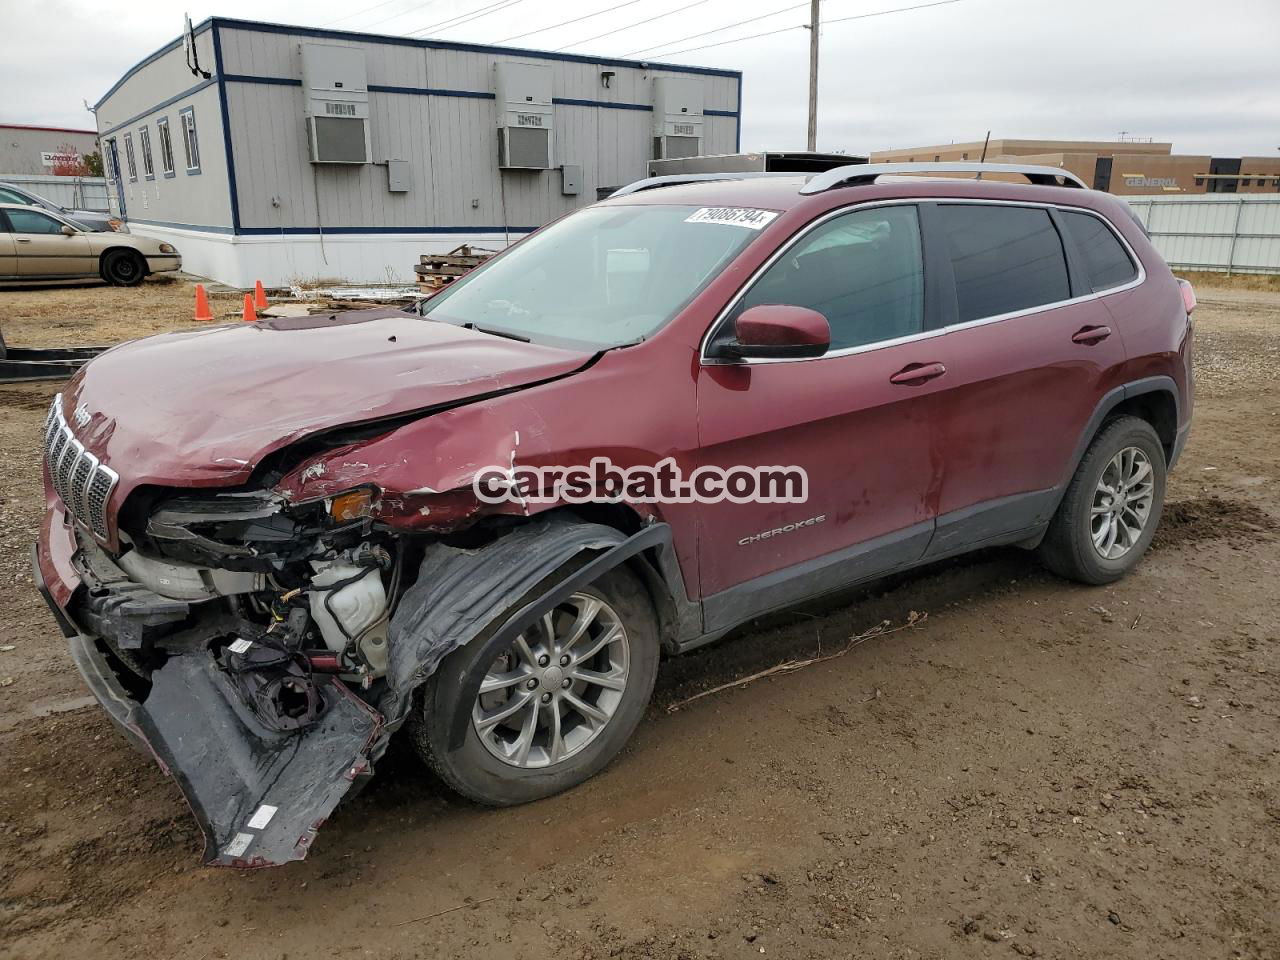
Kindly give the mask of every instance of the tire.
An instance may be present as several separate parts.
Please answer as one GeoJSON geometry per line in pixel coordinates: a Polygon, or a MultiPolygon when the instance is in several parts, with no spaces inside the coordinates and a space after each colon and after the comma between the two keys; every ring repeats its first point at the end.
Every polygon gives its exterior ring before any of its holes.
{"type": "Polygon", "coordinates": [[[1043,564],[1062,577],[1097,586],[1119,580],[1137,565],[1148,548],[1158,526],[1164,502],[1167,472],[1164,448],[1153,427],[1145,421],[1131,416],[1122,416],[1106,422],[1085,453],[1038,549],[1043,564]],[[1144,482],[1139,479],[1128,485],[1114,481],[1140,475],[1143,457],[1149,467],[1149,499],[1142,517],[1144,482]],[[1104,482],[1107,489],[1119,491],[1124,497],[1108,496],[1101,486],[1104,482]],[[1108,528],[1107,517],[1116,517],[1121,521],[1108,528]],[[1112,530],[1118,531],[1111,546],[1106,547],[1112,530]],[[1095,536],[1102,536],[1102,544],[1095,543],[1095,536]],[[1109,505],[1115,513],[1106,512],[1109,505]]]}
{"type": "Polygon", "coordinates": [[[147,265],[141,255],[132,250],[111,250],[103,256],[100,271],[102,278],[112,286],[135,286],[141,283],[147,274],[147,265]]]}
{"type": "MultiPolygon", "coordinates": [[[[581,621],[586,600],[603,602],[597,634],[583,634],[591,644],[602,642],[614,621],[623,628],[625,651],[625,687],[620,691],[578,686],[580,681],[548,675],[512,646],[504,652],[491,640],[505,616],[470,643],[451,654],[423,686],[408,727],[419,754],[447,785],[466,798],[491,806],[508,806],[537,800],[574,787],[603,770],[622,749],[642,717],[653,690],[659,658],[659,629],[652,604],[640,580],[625,567],[618,567],[587,586],[553,612],[552,628],[539,624],[524,633],[530,653],[556,651],[542,639],[550,634],[563,643],[572,632],[570,624],[581,621]],[[481,679],[508,678],[522,671],[541,670],[538,691],[526,690],[527,680],[478,698],[481,679]],[[479,727],[483,720],[499,714],[523,695],[537,700],[482,734],[479,727]],[[570,704],[569,696],[602,713],[612,703],[608,719],[597,728],[570,704]],[[451,724],[460,709],[467,715],[464,740],[456,750],[448,745],[451,724]],[[522,766],[518,756],[530,711],[536,713],[536,729],[522,766]],[[556,728],[562,732],[562,758],[552,761],[552,710],[563,714],[556,728]],[[551,704],[540,703],[552,689],[560,691],[551,704]],[[498,755],[508,749],[513,753],[504,760],[498,755]],[[567,753],[574,737],[581,743],[567,753]]],[[[565,669],[572,677],[584,663],[596,674],[616,678],[615,662],[623,658],[617,641],[565,669]]],[[[563,576],[563,572],[506,609],[518,610],[563,576]]],[[[580,638],[569,650],[589,654],[580,638]]]]}

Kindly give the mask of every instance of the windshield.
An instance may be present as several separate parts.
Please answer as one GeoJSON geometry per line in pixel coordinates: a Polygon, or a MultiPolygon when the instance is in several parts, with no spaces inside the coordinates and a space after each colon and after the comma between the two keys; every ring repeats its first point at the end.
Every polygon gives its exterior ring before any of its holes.
{"type": "Polygon", "coordinates": [[[423,305],[428,318],[540,342],[564,341],[606,348],[636,342],[658,331],[714,277],[777,213],[765,211],[668,205],[595,206],[568,217],[525,239],[499,260],[455,283],[423,305]]]}

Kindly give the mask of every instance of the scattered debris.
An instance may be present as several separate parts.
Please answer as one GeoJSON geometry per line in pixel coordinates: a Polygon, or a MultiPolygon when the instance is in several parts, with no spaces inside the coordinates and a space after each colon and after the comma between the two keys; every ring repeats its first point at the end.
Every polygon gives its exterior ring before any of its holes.
{"type": "Polygon", "coordinates": [[[446,254],[425,254],[421,256],[419,264],[414,268],[421,292],[428,295],[433,294],[459,277],[464,275],[496,254],[498,252],[463,243],[446,254]]]}
{"type": "MultiPolygon", "coordinates": [[[[857,646],[869,639],[894,633],[919,626],[927,620],[929,614],[911,611],[905,623],[897,627],[890,627],[891,621],[887,620],[868,630],[855,636],[841,649],[835,653],[802,660],[789,660],[754,674],[703,691],[669,705],[666,712],[672,713],[694,701],[726,690],[744,686],[767,677],[788,674],[808,666],[840,658],[857,646]]],[[[869,699],[879,699],[879,690],[869,699]]]]}
{"type": "Polygon", "coordinates": [[[401,926],[429,920],[457,911],[468,908],[474,908],[497,899],[497,897],[489,897],[481,900],[467,902],[434,913],[419,917],[397,922],[393,926],[401,926]]]}

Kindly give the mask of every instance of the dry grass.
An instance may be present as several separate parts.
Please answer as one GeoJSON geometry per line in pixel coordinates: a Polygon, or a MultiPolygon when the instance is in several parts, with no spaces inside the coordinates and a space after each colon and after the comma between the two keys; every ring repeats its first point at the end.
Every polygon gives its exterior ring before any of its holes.
{"type": "Polygon", "coordinates": [[[1175,275],[1188,280],[1197,290],[1202,287],[1208,287],[1269,292],[1280,292],[1280,275],[1248,274],[1202,271],[1187,271],[1174,269],[1175,275]]]}
{"type": "MultiPolygon", "coordinates": [[[[110,344],[177,329],[186,329],[193,325],[195,281],[184,278],[157,277],[133,288],[112,287],[95,283],[38,287],[0,287],[0,328],[7,343],[16,346],[54,346],[110,344]]],[[[239,319],[242,293],[210,294],[210,307],[218,319],[239,319]]]]}

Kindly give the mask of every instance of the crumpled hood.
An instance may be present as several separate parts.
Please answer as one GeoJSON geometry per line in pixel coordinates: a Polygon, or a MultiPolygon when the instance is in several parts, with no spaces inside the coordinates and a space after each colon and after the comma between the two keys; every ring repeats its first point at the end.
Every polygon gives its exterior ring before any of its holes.
{"type": "Polygon", "coordinates": [[[519,342],[380,308],[322,317],[280,319],[167,334],[123,344],[99,356],[77,374],[64,395],[64,415],[87,448],[122,475],[117,497],[143,483],[186,486],[230,485],[245,481],[263,456],[304,436],[343,425],[450,404],[547,380],[576,370],[590,360],[590,353],[519,342]]]}

